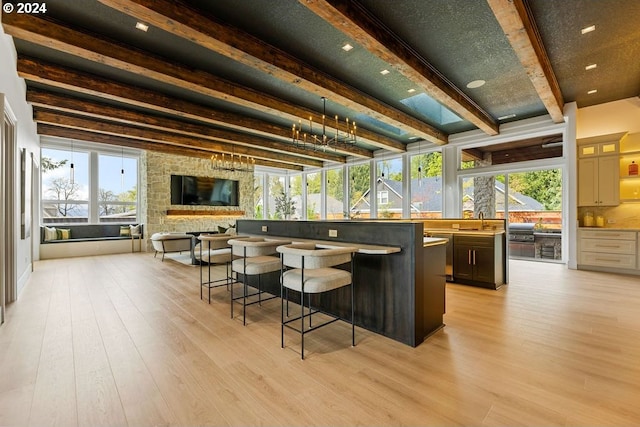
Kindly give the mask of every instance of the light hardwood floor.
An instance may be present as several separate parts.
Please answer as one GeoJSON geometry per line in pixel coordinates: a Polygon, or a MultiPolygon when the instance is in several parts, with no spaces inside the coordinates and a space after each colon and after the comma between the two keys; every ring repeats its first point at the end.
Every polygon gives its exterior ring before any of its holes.
{"type": "Polygon", "coordinates": [[[280,349],[279,299],[248,308],[248,325],[243,328],[241,317],[230,320],[227,290],[215,288],[211,305],[199,299],[199,269],[168,260],[161,262],[146,253],[41,261],[18,301],[8,308],[7,323],[0,328],[0,425],[124,426],[179,425],[559,425],[640,425],[640,278],[569,270],[564,265],[511,261],[511,283],[497,291],[452,284],[447,285],[446,327],[415,349],[358,328],[356,347],[350,347],[350,328],[341,321],[308,336],[306,360],[300,361],[297,336],[288,331],[286,349],[280,349]]]}

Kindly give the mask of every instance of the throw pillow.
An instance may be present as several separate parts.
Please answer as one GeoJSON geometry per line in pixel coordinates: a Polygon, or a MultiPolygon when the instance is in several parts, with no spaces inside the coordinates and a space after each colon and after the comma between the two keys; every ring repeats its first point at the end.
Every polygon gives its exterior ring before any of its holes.
{"type": "Polygon", "coordinates": [[[55,227],[46,227],[45,225],[44,236],[44,241],[58,240],[57,239],[57,232],[55,227]]]}
{"type": "Polygon", "coordinates": [[[120,226],[120,236],[122,237],[131,235],[131,230],[129,226],[120,226]]]}
{"type": "Polygon", "coordinates": [[[229,235],[236,235],[236,231],[235,227],[230,227],[226,230],[226,234],[229,235]]]}
{"type": "Polygon", "coordinates": [[[130,235],[136,236],[141,234],[141,225],[131,225],[129,226],[130,230],[130,235]]]}
{"type": "Polygon", "coordinates": [[[218,228],[218,233],[222,234],[226,233],[227,229],[227,228],[220,226],[216,227],[218,228]]]}
{"type": "Polygon", "coordinates": [[[70,239],[71,235],[71,230],[69,229],[62,229],[58,228],[60,229],[56,229],[57,239],[60,240],[66,240],[70,239]]]}

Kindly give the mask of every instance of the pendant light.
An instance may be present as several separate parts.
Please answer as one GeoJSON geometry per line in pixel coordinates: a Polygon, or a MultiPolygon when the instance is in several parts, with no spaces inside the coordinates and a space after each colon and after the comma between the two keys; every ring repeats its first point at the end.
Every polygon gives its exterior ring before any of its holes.
{"type": "Polygon", "coordinates": [[[421,141],[419,141],[418,157],[419,161],[418,168],[418,180],[419,186],[422,186],[422,167],[421,148],[421,141]]]}
{"type": "Polygon", "coordinates": [[[70,182],[72,186],[74,183],[74,167],[73,156],[74,152],[73,147],[73,141],[71,141],[71,154],[70,173],[70,182]]]}
{"type": "Polygon", "coordinates": [[[123,147],[121,147],[121,186],[121,190],[124,191],[124,179],[125,177],[123,153],[124,151],[123,147]]]}

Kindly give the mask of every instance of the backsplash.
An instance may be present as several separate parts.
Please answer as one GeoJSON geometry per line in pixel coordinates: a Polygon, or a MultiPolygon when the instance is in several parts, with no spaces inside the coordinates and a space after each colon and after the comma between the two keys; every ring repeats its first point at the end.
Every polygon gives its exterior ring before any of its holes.
{"type": "Polygon", "coordinates": [[[623,203],[619,205],[611,207],[582,207],[578,208],[578,212],[579,226],[584,226],[583,219],[586,212],[590,212],[593,213],[594,218],[600,215],[604,217],[604,228],[629,229],[640,229],[640,203],[623,203]],[[614,221],[614,223],[610,223],[610,221],[614,221]]]}

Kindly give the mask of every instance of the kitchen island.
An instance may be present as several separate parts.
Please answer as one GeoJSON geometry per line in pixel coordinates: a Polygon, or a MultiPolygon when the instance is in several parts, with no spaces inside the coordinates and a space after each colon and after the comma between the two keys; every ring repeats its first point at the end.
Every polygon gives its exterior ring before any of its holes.
{"type": "MultiPolygon", "coordinates": [[[[360,249],[354,258],[355,325],[414,347],[420,344],[429,336],[444,326],[443,317],[445,310],[445,239],[424,237],[422,221],[307,221],[248,220],[240,219],[236,221],[238,234],[282,238],[294,241],[311,240],[327,244],[356,246],[360,249]]],[[[349,300],[348,290],[340,289],[320,301],[320,307],[346,319],[350,318],[349,308],[343,302],[349,300]]],[[[279,295],[279,274],[268,276],[264,284],[267,291],[279,295]]]]}

